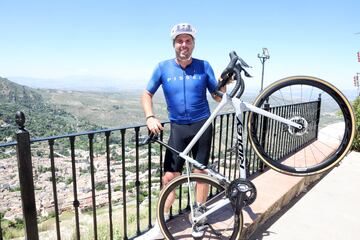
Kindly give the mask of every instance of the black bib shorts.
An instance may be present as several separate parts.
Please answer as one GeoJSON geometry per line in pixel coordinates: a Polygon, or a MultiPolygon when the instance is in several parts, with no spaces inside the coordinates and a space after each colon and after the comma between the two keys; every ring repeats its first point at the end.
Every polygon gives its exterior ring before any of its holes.
{"type": "MultiPolygon", "coordinates": [[[[172,147],[180,152],[182,152],[190,142],[196,134],[206,121],[206,119],[192,124],[181,124],[171,123],[170,135],[168,144],[172,147]]],[[[203,134],[198,141],[194,146],[191,151],[192,157],[202,164],[207,166],[209,160],[211,147],[212,133],[212,125],[210,125],[203,134]]],[[[181,158],[175,153],[168,149],[167,149],[165,154],[164,167],[164,172],[182,172],[185,160],[181,158]]]]}

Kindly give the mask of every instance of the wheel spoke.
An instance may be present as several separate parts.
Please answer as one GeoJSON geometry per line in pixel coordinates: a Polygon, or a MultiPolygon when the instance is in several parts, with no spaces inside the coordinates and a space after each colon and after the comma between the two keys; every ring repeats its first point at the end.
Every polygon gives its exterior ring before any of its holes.
{"type": "MultiPolygon", "coordinates": [[[[166,233],[169,239],[180,239],[189,238],[191,239],[194,233],[193,229],[197,230],[202,229],[203,231],[203,238],[210,239],[235,239],[239,236],[242,226],[242,215],[237,216],[231,204],[229,203],[219,209],[216,210],[205,217],[199,220],[199,223],[194,225],[190,208],[186,208],[182,206],[176,206],[181,209],[179,214],[173,216],[170,220],[165,222],[163,211],[165,202],[171,192],[182,187],[182,189],[188,189],[186,176],[181,176],[167,186],[165,188],[160,196],[158,208],[158,217],[161,226],[166,233]]],[[[190,177],[191,184],[200,182],[210,185],[211,193],[209,191],[207,201],[201,204],[201,210],[194,210],[195,216],[199,217],[204,212],[208,211],[214,207],[225,198],[225,190],[218,182],[205,175],[199,177],[199,174],[195,174],[190,177]]],[[[194,207],[194,209],[199,209],[199,205],[196,203],[191,203],[194,207]]],[[[177,193],[177,197],[181,196],[177,193]]],[[[182,195],[185,197],[186,193],[182,195]]]]}
{"type": "Polygon", "coordinates": [[[256,113],[250,113],[249,135],[255,151],[260,157],[264,161],[276,170],[293,175],[307,175],[317,173],[325,170],[333,166],[344,157],[346,152],[350,149],[351,143],[354,137],[355,127],[353,112],[347,100],[334,87],[322,80],[310,77],[290,78],[292,77],[278,81],[260,93],[260,95],[254,102],[257,107],[264,108],[265,103],[264,99],[269,99],[270,107],[270,111],[300,124],[303,128],[299,130],[293,127],[288,127],[289,131],[284,133],[284,127],[279,127],[279,123],[275,120],[269,119],[265,121],[266,117],[260,116],[255,117],[256,113]],[[255,130],[260,126],[255,123],[254,119],[258,119],[269,124],[268,136],[261,136],[261,131],[255,130]],[[264,146],[261,139],[266,139],[267,143],[264,146]],[[276,109],[286,109],[285,113],[276,109]]]}

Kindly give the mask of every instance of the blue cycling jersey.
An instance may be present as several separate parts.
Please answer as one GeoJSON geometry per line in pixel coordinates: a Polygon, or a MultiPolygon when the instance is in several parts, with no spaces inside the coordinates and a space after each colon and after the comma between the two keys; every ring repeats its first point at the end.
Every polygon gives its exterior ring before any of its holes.
{"type": "Polygon", "coordinates": [[[180,124],[187,124],[196,122],[208,118],[210,115],[209,105],[206,96],[206,88],[211,94],[216,90],[217,82],[215,78],[213,70],[207,61],[196,59],[193,58],[191,64],[184,69],[173,59],[163,61],[157,65],[147,86],[147,90],[152,94],[154,94],[161,84],[162,86],[166,101],[170,121],[180,124]]]}

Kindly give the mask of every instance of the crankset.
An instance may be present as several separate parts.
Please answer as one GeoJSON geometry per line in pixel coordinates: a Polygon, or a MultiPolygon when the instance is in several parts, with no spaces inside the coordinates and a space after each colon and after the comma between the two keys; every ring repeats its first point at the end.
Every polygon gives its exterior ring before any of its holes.
{"type": "Polygon", "coordinates": [[[241,197],[243,198],[243,202],[241,207],[243,207],[247,206],[251,204],[255,201],[257,194],[256,188],[254,184],[250,181],[245,179],[236,179],[231,182],[226,191],[226,195],[230,200],[233,206],[235,207],[238,205],[237,202],[238,198],[241,197]]]}

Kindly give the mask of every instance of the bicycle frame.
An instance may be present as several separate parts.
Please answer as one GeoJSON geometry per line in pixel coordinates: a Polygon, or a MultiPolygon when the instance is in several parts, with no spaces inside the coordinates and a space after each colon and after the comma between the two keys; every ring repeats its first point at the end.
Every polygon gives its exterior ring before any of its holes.
{"type": "MultiPolygon", "coordinates": [[[[199,163],[194,159],[188,156],[189,152],[212,122],[224,106],[231,103],[235,111],[237,122],[237,140],[238,157],[240,174],[240,178],[246,179],[246,167],[244,155],[243,150],[243,133],[244,129],[243,122],[243,114],[248,111],[257,113],[264,116],[268,117],[295,128],[301,129],[303,127],[299,124],[294,122],[259,108],[252,105],[248,103],[244,102],[237,98],[231,98],[228,94],[224,94],[224,95],[221,101],[204,124],[188,145],[183,151],[179,153],[179,156],[185,160],[187,164],[192,163],[197,167],[203,170],[219,180],[224,180],[224,177],[214,171],[199,163]]],[[[188,164],[187,168],[189,172],[188,164]]]]}
{"type": "MultiPolygon", "coordinates": [[[[248,111],[257,113],[261,115],[265,116],[278,121],[295,128],[301,129],[303,127],[301,125],[289,120],[254,106],[248,103],[242,101],[238,98],[234,97],[232,98],[226,93],[224,93],[222,99],[218,105],[204,124],[188,145],[183,151],[179,153],[179,156],[185,160],[187,172],[189,192],[191,191],[190,186],[190,168],[189,163],[191,163],[198,168],[204,170],[206,173],[222,182],[230,183],[228,179],[217,172],[201,164],[194,159],[188,156],[188,154],[199,139],[205,131],[207,129],[224,106],[231,103],[235,111],[237,122],[237,145],[238,157],[240,176],[241,179],[247,179],[246,173],[247,171],[246,167],[246,163],[244,155],[243,136],[244,127],[243,122],[243,114],[248,111]]],[[[217,206],[211,206],[207,212],[196,218],[194,216],[193,212],[193,207],[194,206],[190,205],[192,215],[194,222],[198,221],[231,202],[227,197],[215,205],[217,206]]],[[[192,202],[192,197],[190,194],[190,201],[192,202]]]]}

